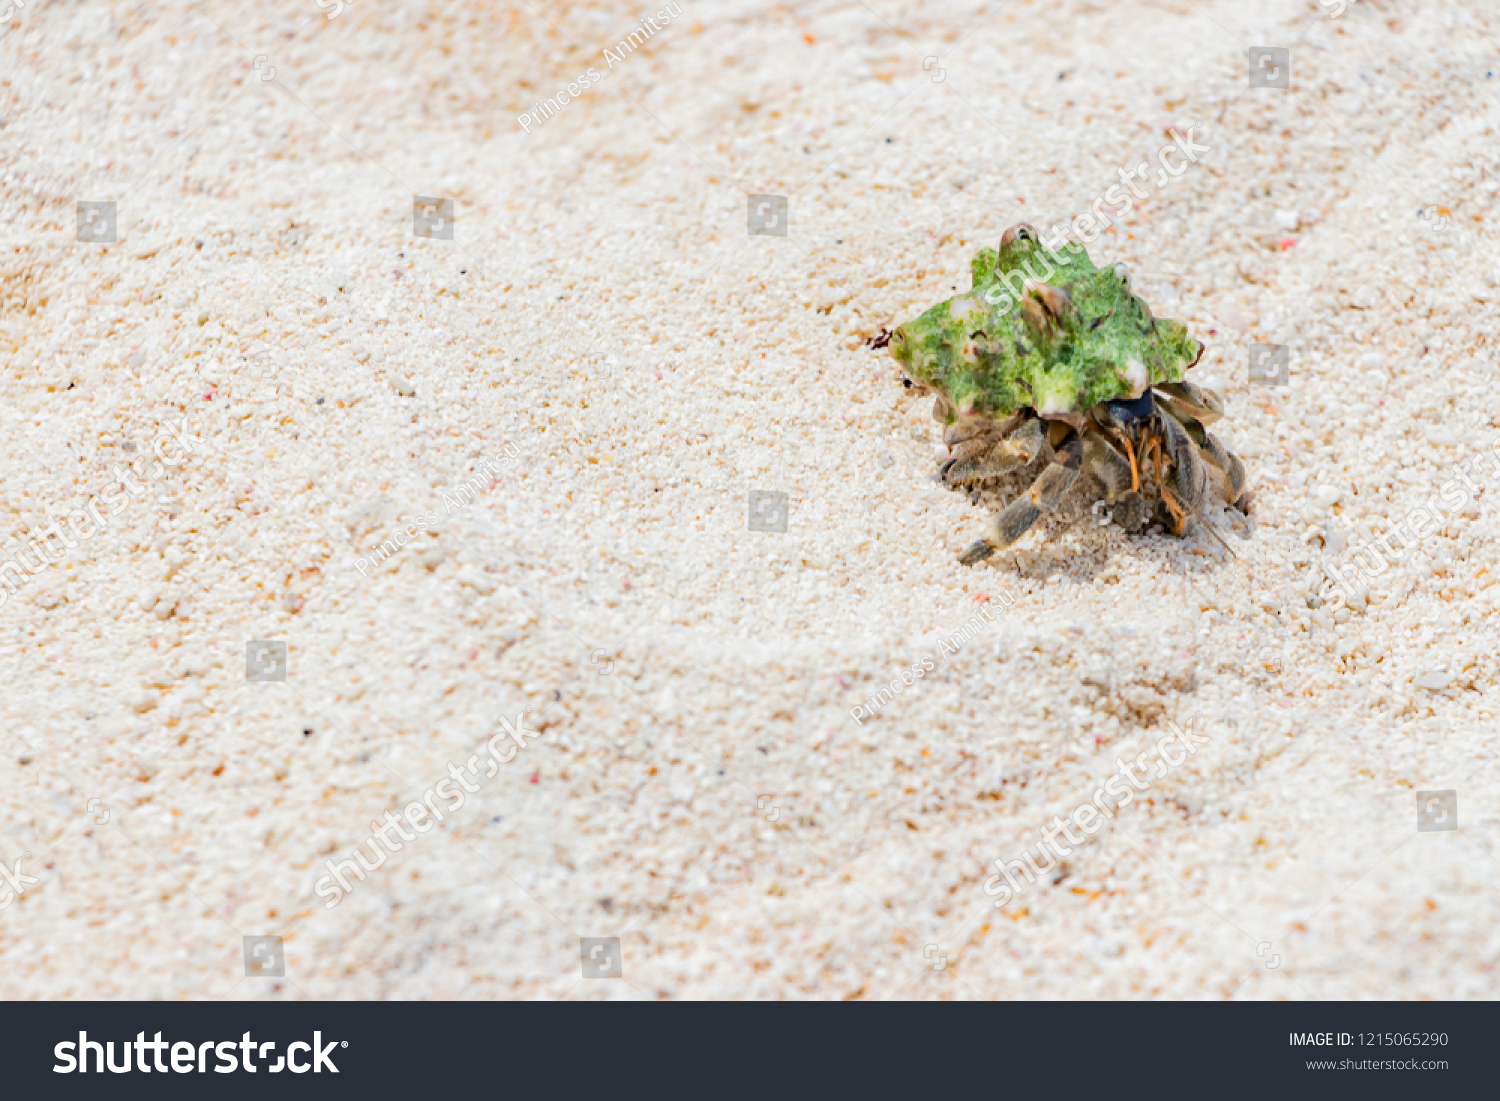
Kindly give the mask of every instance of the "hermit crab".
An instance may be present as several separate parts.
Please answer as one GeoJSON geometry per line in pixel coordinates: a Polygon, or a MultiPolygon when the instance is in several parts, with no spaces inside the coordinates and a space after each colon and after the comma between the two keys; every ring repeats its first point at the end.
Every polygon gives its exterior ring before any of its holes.
{"type": "Polygon", "coordinates": [[[1204,351],[1179,322],[1156,318],[1144,300],[1132,291],[1130,272],[1123,263],[1096,268],[1081,245],[1045,248],[1034,228],[1022,223],[1004,232],[998,250],[984,248],[971,260],[972,289],[937,305],[880,340],[902,365],[906,389],[936,395],[932,418],[946,426],[943,439],[949,450],[937,476],[948,487],[965,488],[1042,460],[1045,464],[1028,490],[995,515],[986,533],[960,554],[960,563],[970,566],[1017,542],[1045,511],[1056,507],[1083,472],[1111,507],[1112,520],[1126,531],[1137,532],[1154,520],[1178,537],[1185,534],[1200,511],[1216,501],[1249,512],[1245,465],[1207,429],[1225,410],[1220,397],[1183,379],[1204,351]]]}

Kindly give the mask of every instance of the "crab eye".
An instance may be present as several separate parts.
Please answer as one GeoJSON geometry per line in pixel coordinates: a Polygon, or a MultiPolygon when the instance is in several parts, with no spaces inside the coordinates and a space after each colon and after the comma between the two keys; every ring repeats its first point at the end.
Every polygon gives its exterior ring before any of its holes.
{"type": "Polygon", "coordinates": [[[1114,266],[1114,272],[1126,290],[1131,289],[1131,275],[1130,270],[1126,264],[1117,262],[1114,266]]]}

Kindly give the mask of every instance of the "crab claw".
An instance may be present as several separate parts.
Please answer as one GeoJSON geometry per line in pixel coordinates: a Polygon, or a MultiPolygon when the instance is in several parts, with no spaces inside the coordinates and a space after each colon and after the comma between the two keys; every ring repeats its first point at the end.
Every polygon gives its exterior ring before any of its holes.
{"type": "Polygon", "coordinates": [[[1205,425],[1211,425],[1223,417],[1225,410],[1223,399],[1212,391],[1185,381],[1160,383],[1156,388],[1167,398],[1171,407],[1183,416],[1189,417],[1205,425]]]}

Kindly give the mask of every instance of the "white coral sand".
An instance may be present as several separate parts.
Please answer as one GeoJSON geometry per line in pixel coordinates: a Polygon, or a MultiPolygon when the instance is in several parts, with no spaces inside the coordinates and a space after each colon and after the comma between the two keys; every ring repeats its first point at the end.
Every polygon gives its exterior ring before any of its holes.
{"type": "Polygon", "coordinates": [[[1497,376],[1495,19],[1478,9],[1228,3],[693,3],[609,67],[601,52],[642,24],[626,6],[381,3],[250,5],[30,4],[4,28],[0,419],[5,562],[43,538],[57,559],[4,598],[0,859],[23,891],[0,893],[0,992],[9,997],[1110,997],[1494,997],[1500,840],[1494,758],[1497,486],[1475,496],[1394,568],[1345,599],[1318,563],[1402,518],[1493,441],[1497,376]],[[1258,500],[1253,524],[1210,518],[1224,541],[1127,536],[1087,519],[1049,518],[1013,551],[971,570],[955,562],[988,513],[930,482],[939,433],[867,338],[964,287],[970,256],[1014,223],[1070,220],[1192,120],[1210,122],[1210,150],[1089,247],[1096,262],[1125,261],[1157,315],[1182,319],[1211,349],[1194,377],[1224,386],[1223,438],[1248,460],[1258,500]],[[1212,737],[999,910],[983,884],[1126,763],[1155,752],[1171,721],[1212,737]],[[376,829],[393,851],[330,910],[314,886],[376,829]],[[474,789],[435,827],[393,829],[452,767],[474,789]],[[528,705],[537,737],[489,777],[464,765],[528,705]],[[1291,45],[1291,88],[1248,88],[1247,48],[1291,45]],[[283,936],[286,978],[245,977],[242,936],[283,936]],[[789,196],[790,234],[747,235],[747,194],[789,196]],[[593,65],[605,78],[527,132],[515,119],[593,65]],[[116,202],[117,243],[78,243],[75,202],[116,202]],[[583,978],[580,937],[621,938],[623,978],[583,978]],[[413,236],[413,196],[454,200],[453,240],[413,236]],[[1247,384],[1254,343],[1290,346],[1287,388],[1247,384]],[[1418,830],[1418,791],[1452,791],[1459,829],[1418,830]],[[472,501],[453,491],[498,463],[519,456],[472,501]],[[787,515],[768,504],[749,531],[751,490],[787,493],[787,515]],[[1002,598],[1014,603],[953,649],[965,623],[1002,598]],[[893,681],[902,688],[865,718],[850,713],[893,681]]]}

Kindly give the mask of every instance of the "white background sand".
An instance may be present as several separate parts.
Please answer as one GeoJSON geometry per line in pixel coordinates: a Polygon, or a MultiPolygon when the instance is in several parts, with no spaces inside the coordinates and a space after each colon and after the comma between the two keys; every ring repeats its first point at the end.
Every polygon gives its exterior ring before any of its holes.
{"type": "Polygon", "coordinates": [[[1457,4],[1365,0],[1334,21],[1314,3],[683,3],[684,14],[553,119],[524,134],[514,117],[588,69],[642,14],[624,5],[352,2],[331,22],[314,3],[29,3],[0,35],[4,245],[0,338],[6,557],[186,414],[208,445],[0,608],[4,672],[0,860],[41,878],[0,913],[0,994],[9,997],[1419,998],[1495,995],[1500,807],[1493,759],[1496,485],[1371,587],[1367,609],[1310,608],[1318,560],[1352,528],[1381,534],[1496,437],[1496,22],[1457,4]],[[1127,260],[1159,315],[1183,319],[1214,348],[1197,376],[1219,379],[1230,410],[1218,433],[1248,459],[1259,498],[1253,525],[1214,521],[1235,552],[1060,519],[975,570],[955,563],[988,511],[932,484],[935,426],[864,340],[966,285],[968,258],[1016,221],[1063,222],[1194,119],[1215,123],[1211,152],[1090,249],[1096,261],[1127,260]],[[1214,740],[1020,899],[997,912],[981,884],[1115,768],[1194,715],[1214,740]],[[421,794],[525,705],[546,735],[329,912],[313,891],[324,864],[365,839],[371,820],[421,794]],[[510,443],[521,460],[476,502],[363,578],[357,560],[510,443]],[[861,726],[848,711],[1006,592],[1015,602],[952,660],[861,726]],[[1247,47],[1295,42],[1291,90],[1247,89],[1247,47]],[[790,237],[747,237],[746,193],[791,195],[790,237]],[[622,937],[624,980],[581,980],[579,936],[622,937]],[[455,241],[412,237],[413,193],[457,200],[455,241]],[[76,244],[74,201],[116,200],[119,244],[76,244]],[[1249,344],[1292,344],[1288,389],[1247,385],[1249,344]],[[245,978],[241,936],[285,936],[286,979],[245,978]],[[1417,833],[1415,791],[1457,788],[1460,830],[1417,833]],[[747,491],[790,493],[788,534],[746,531],[747,491]],[[246,683],[250,639],[288,642],[286,683],[246,683]],[[1417,210],[1439,202],[1451,215],[1441,234],[1417,210]]]}

